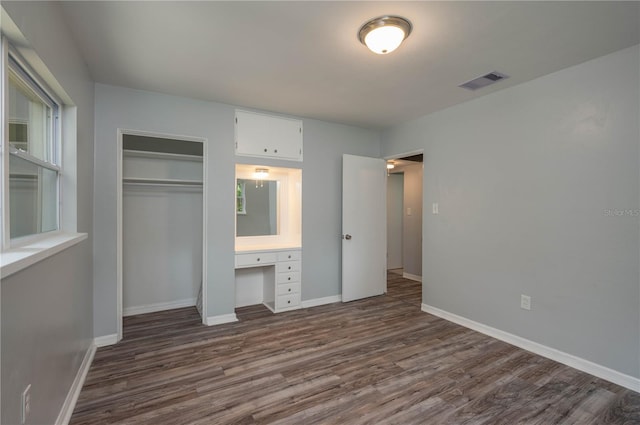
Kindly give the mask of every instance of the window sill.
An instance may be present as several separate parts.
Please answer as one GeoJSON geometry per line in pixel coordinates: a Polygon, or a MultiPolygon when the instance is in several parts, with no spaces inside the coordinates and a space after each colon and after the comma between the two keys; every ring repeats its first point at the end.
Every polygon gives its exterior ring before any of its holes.
{"type": "Polygon", "coordinates": [[[0,253],[0,275],[2,279],[33,265],[62,251],[79,243],[89,236],[85,233],[57,233],[32,242],[26,245],[4,251],[0,253]]]}

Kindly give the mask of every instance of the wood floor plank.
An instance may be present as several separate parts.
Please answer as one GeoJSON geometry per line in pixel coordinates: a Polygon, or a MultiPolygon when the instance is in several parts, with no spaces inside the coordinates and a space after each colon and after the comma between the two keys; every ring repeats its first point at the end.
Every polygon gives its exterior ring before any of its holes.
{"type": "Polygon", "coordinates": [[[194,307],[125,317],[123,342],[97,350],[71,420],[71,425],[122,424],[136,425],[275,424],[473,424],[500,425],[523,424],[538,425],[561,424],[640,424],[640,394],[634,392],[420,311],[422,286],[395,272],[389,274],[387,295],[346,303],[336,303],[274,315],[262,305],[236,309],[239,322],[211,327],[204,326],[194,307]]]}

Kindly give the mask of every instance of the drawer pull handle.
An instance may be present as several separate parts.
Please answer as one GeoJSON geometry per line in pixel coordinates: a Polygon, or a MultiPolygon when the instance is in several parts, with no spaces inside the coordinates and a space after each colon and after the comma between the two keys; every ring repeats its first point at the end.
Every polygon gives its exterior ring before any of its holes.
{"type": "Polygon", "coordinates": [[[291,279],[291,277],[288,277],[288,281],[292,280],[291,279]]]}
{"type": "Polygon", "coordinates": [[[288,259],[291,259],[291,255],[288,255],[288,259]]]}
{"type": "Polygon", "coordinates": [[[289,304],[292,302],[289,300],[286,302],[289,304]]]}
{"type": "Polygon", "coordinates": [[[257,259],[258,263],[260,260],[259,256],[257,259]]]}
{"type": "Polygon", "coordinates": [[[290,289],[289,287],[288,292],[291,292],[291,288],[290,289]]]}
{"type": "Polygon", "coordinates": [[[277,153],[279,151],[276,149],[275,148],[274,153],[277,153]]]}
{"type": "Polygon", "coordinates": [[[265,147],[264,152],[268,152],[268,149],[266,148],[265,147]]]}
{"type": "Polygon", "coordinates": [[[291,266],[289,266],[288,269],[291,270],[291,266]]]}

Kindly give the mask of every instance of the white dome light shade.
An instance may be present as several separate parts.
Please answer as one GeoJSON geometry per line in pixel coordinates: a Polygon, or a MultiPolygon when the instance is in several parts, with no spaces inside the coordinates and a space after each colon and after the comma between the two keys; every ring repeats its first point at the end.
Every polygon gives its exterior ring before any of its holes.
{"type": "Polygon", "coordinates": [[[377,54],[387,54],[397,49],[402,42],[410,33],[412,29],[411,23],[407,20],[403,18],[395,16],[384,16],[372,20],[364,24],[359,31],[359,39],[364,44],[372,51],[377,54]]]}
{"type": "Polygon", "coordinates": [[[365,43],[370,50],[378,54],[387,54],[397,49],[405,38],[405,33],[401,28],[393,26],[386,26],[372,30],[365,38],[365,43]]]}

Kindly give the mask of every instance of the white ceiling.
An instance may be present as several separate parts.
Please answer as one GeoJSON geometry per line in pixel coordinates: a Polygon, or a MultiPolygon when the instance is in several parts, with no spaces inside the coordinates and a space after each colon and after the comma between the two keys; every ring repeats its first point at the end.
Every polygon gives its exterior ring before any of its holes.
{"type": "Polygon", "coordinates": [[[361,2],[298,1],[284,2],[128,2],[72,1],[63,3],[63,10],[95,81],[103,83],[159,92],[374,128],[389,126],[586,61],[640,42],[640,2],[361,2]],[[414,32],[396,52],[381,56],[369,52],[357,39],[357,30],[366,20],[385,14],[397,14],[412,20],[414,32]],[[508,74],[511,78],[474,93],[457,87],[460,83],[494,70],[508,74]]]}

